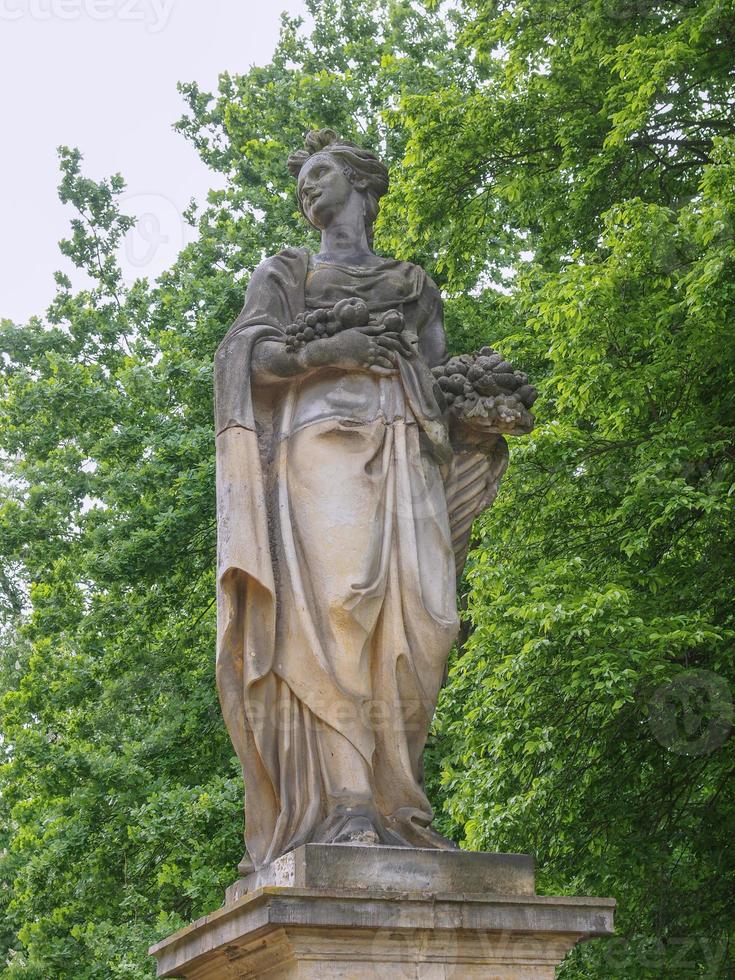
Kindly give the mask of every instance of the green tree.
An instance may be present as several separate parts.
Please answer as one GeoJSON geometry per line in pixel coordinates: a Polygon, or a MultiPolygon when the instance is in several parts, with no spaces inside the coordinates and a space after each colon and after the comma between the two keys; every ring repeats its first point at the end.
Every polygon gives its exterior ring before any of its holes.
{"type": "Polygon", "coordinates": [[[405,98],[399,116],[409,133],[403,165],[382,226],[399,249],[441,242],[435,258],[449,294],[469,291],[481,304],[489,282],[512,287],[500,348],[541,383],[537,431],[516,446],[500,498],[479,524],[464,588],[472,633],[453,666],[441,705],[437,734],[449,824],[471,847],[535,852],[544,889],[615,895],[620,901],[617,940],[581,946],[565,965],[564,977],[735,976],[735,866],[729,841],[735,817],[732,693],[735,671],[733,602],[735,457],[735,338],[735,88],[732,71],[733,4],[722,0],[644,3],[614,0],[471,0],[461,5],[462,39],[482,78],[469,94],[456,86],[405,98]]]}

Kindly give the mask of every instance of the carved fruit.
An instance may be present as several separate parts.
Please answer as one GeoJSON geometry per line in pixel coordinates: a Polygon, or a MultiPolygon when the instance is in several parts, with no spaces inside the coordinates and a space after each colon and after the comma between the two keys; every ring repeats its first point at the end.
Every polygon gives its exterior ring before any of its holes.
{"type": "Polygon", "coordinates": [[[393,332],[398,332],[402,330],[405,324],[405,317],[397,310],[389,310],[383,315],[382,322],[386,330],[393,332]]]}
{"type": "Polygon", "coordinates": [[[502,360],[495,364],[493,369],[496,373],[503,374],[512,374],[514,369],[511,363],[509,362],[502,360]]]}
{"type": "Polygon", "coordinates": [[[507,373],[495,372],[493,376],[496,383],[503,389],[510,391],[515,391],[519,386],[519,382],[512,373],[507,373]]]}
{"type": "Polygon", "coordinates": [[[444,369],[447,375],[450,376],[457,374],[466,375],[469,367],[469,365],[458,357],[452,357],[446,364],[444,369]]]}
{"type": "Polygon", "coordinates": [[[367,325],[369,318],[369,313],[368,308],[364,301],[357,298],[350,298],[339,301],[335,306],[333,312],[334,316],[344,329],[348,329],[367,325]]]}
{"type": "Polygon", "coordinates": [[[528,409],[532,406],[538,397],[538,391],[531,385],[525,385],[517,390],[516,395],[528,409]]]}
{"type": "Polygon", "coordinates": [[[475,388],[480,395],[491,396],[500,394],[501,390],[496,382],[494,377],[485,375],[482,379],[475,384],[475,388]]]}

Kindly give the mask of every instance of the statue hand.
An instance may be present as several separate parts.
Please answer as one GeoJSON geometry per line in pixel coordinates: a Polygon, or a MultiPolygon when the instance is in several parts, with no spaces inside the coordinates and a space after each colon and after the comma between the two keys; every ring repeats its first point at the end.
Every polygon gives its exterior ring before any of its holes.
{"type": "Polygon", "coordinates": [[[303,353],[310,368],[337,366],[348,369],[367,370],[384,375],[393,373],[396,369],[395,364],[396,350],[388,345],[381,344],[382,337],[371,336],[359,328],[351,328],[340,332],[331,337],[313,341],[307,345],[303,353]]]}
{"type": "Polygon", "coordinates": [[[378,345],[387,351],[410,359],[416,355],[418,339],[415,335],[404,332],[385,332],[373,336],[378,345]]]}

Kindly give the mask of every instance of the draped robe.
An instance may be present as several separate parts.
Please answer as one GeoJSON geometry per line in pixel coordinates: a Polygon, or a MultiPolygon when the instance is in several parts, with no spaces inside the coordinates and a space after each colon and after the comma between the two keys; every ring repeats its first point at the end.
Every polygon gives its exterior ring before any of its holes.
{"type": "Polygon", "coordinates": [[[243,770],[246,796],[246,842],[252,866],[260,867],[303,842],[332,840],[355,813],[368,815],[382,843],[433,847],[450,846],[431,827],[432,812],[423,788],[422,754],[449,652],[458,628],[455,573],[444,483],[452,454],[429,367],[445,357],[440,298],[436,287],[419,267],[389,259],[370,269],[315,264],[306,249],[289,249],[264,261],[253,273],[242,312],[218,349],[215,361],[218,532],[218,625],[217,680],[224,717],[243,770]],[[272,384],[257,383],[250,369],[256,344],[283,338],[284,328],[306,309],[329,308],[348,295],[362,297],[372,311],[399,308],[418,341],[418,356],[399,360],[399,370],[389,376],[330,367],[272,384]]]}

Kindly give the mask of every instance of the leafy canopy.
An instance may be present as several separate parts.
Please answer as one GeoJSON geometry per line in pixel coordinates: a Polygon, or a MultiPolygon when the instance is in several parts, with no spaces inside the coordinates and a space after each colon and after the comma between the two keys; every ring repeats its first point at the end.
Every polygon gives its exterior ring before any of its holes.
{"type": "Polygon", "coordinates": [[[735,365],[735,89],[732,76],[733,4],[716,0],[690,2],[470,0],[462,5],[461,38],[483,78],[469,93],[456,86],[404,99],[402,117],[409,134],[399,179],[384,220],[397,245],[399,221],[405,250],[438,242],[436,261],[451,294],[495,282],[513,289],[501,349],[540,382],[537,431],[516,445],[499,501],[481,521],[466,578],[466,604],[473,631],[452,667],[437,723],[442,789],[450,826],[474,848],[529,850],[537,855],[544,887],[613,896],[620,900],[617,940],[581,946],[568,960],[562,975],[586,977],[728,976],[733,972],[733,859],[728,842],[735,819],[732,694],[735,669],[733,604],[735,365]]]}
{"type": "Polygon", "coordinates": [[[534,852],[544,891],[614,895],[620,902],[617,939],[583,945],[566,960],[563,977],[728,976],[733,973],[733,740],[734,427],[735,167],[732,0],[461,0],[447,8],[417,0],[313,0],[311,34],[287,17],[272,61],[240,75],[222,75],[217,94],[181,85],[186,110],[177,127],[226,186],[187,214],[199,234],[158,281],[125,285],[115,255],[131,222],[118,208],[122,179],[87,179],[78,151],[61,150],[61,196],[75,215],[61,252],[89,277],[82,290],[57,273],[57,294],[44,319],[2,324],[0,569],[3,649],[0,664],[0,976],[11,978],[140,978],[152,975],[147,944],[218,905],[241,852],[241,784],[216,700],[214,680],[214,478],[211,412],[213,351],[239,309],[247,276],[264,254],[314,239],[298,215],[285,159],[308,128],[329,126],[380,151],[392,166],[393,184],[379,223],[377,249],[422,263],[445,290],[448,334],[454,352],[493,342],[540,385],[537,431],[517,444],[499,499],[479,523],[459,599],[467,617],[427,751],[427,778],[441,828],[470,847],[534,852]]]}

